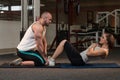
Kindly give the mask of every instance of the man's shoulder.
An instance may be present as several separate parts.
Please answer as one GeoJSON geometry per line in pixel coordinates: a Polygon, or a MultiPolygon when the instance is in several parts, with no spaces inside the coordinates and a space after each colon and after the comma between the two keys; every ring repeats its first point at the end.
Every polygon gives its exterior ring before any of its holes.
{"type": "Polygon", "coordinates": [[[42,25],[37,22],[34,22],[32,26],[35,27],[41,27],[42,25]]]}
{"type": "Polygon", "coordinates": [[[40,29],[40,31],[43,30],[42,24],[41,26],[39,23],[36,23],[32,25],[32,27],[33,31],[37,31],[35,30],[39,31],[40,29]]]}

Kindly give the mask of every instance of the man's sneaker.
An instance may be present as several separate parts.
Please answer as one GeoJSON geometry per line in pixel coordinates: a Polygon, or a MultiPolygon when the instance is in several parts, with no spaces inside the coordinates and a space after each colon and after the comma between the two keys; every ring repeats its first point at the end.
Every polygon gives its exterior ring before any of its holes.
{"type": "Polygon", "coordinates": [[[49,65],[47,66],[55,66],[55,60],[49,56],[48,55],[48,59],[49,65]]]}
{"type": "Polygon", "coordinates": [[[18,58],[9,63],[10,66],[20,66],[22,61],[22,59],[20,58],[18,58]]]}

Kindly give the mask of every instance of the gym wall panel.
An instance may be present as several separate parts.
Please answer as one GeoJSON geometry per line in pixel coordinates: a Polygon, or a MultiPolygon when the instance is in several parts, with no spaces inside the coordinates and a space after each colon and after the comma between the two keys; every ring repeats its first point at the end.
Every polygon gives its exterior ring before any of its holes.
{"type": "Polygon", "coordinates": [[[15,49],[20,40],[20,30],[21,22],[19,21],[4,21],[0,20],[0,50],[11,49],[13,50],[14,47],[15,49]]]}

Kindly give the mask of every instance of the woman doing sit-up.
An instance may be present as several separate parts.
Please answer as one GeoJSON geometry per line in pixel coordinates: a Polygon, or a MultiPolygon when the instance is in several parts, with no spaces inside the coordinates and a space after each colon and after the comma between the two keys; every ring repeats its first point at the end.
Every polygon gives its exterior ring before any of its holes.
{"type": "Polygon", "coordinates": [[[90,56],[97,57],[106,58],[108,55],[110,50],[114,45],[115,40],[114,36],[110,33],[103,33],[101,37],[100,36],[100,40],[99,43],[93,43],[85,50],[81,52],[78,51],[66,40],[61,41],[61,42],[58,46],[54,53],[48,60],[49,60],[48,63],[49,61],[49,66],[54,66],[55,64],[55,60],[63,51],[64,49],[66,53],[68,57],[68,58],[70,61],[72,65],[77,65],[77,66],[86,64],[90,56]]]}

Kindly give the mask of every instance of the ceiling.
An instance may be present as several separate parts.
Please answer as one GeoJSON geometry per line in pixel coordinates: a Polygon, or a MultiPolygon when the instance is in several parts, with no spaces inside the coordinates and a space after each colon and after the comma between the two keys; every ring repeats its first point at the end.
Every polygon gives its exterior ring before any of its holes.
{"type": "MultiPolygon", "coordinates": [[[[3,4],[4,6],[11,5],[20,5],[21,4],[21,0],[0,0],[0,4],[3,4]]],[[[54,3],[57,1],[55,0],[41,0],[39,1],[43,4],[47,4],[54,3]]],[[[31,5],[32,3],[32,1],[34,0],[28,0],[31,5]]],[[[60,0],[58,0],[58,1],[59,1],[60,0]]]]}
{"type": "MultiPolygon", "coordinates": [[[[4,7],[8,6],[8,9],[10,9],[10,6],[21,6],[21,0],[0,0],[0,19],[5,20],[20,20],[20,15],[21,15],[20,11],[14,11],[8,10],[10,11],[3,10],[1,9],[4,7]],[[2,12],[4,11],[4,13],[2,12]]],[[[44,6],[45,7],[41,6],[43,11],[44,8],[44,10],[48,9],[48,5],[49,7],[49,9],[54,8],[55,8],[55,6],[56,0],[41,0],[40,3],[46,5],[44,6]]],[[[34,0],[28,0],[28,4],[31,5],[32,5],[32,1],[34,0]]],[[[29,10],[29,12],[30,12],[30,11],[29,10]]]]}
{"type": "MultiPolygon", "coordinates": [[[[101,5],[114,5],[112,4],[116,5],[120,5],[120,0],[115,0],[117,1],[111,0],[71,0],[74,1],[79,1],[81,6],[86,6],[101,5]]],[[[20,15],[21,15],[20,11],[5,11],[3,15],[3,13],[1,14],[0,12],[0,19],[7,20],[20,20],[20,15]]],[[[41,5],[42,4],[45,4],[45,6],[40,8],[42,9],[40,10],[53,10],[54,9],[55,11],[56,6],[55,8],[56,4],[56,1],[58,1],[59,4],[61,1],[65,1],[64,0],[40,0],[41,5]]],[[[1,7],[10,6],[8,7],[13,6],[18,6],[19,5],[20,7],[21,3],[21,0],[0,0],[0,10],[1,12],[1,7]]],[[[31,5],[33,0],[28,0],[29,2],[28,1],[29,5],[31,5]]]]}

